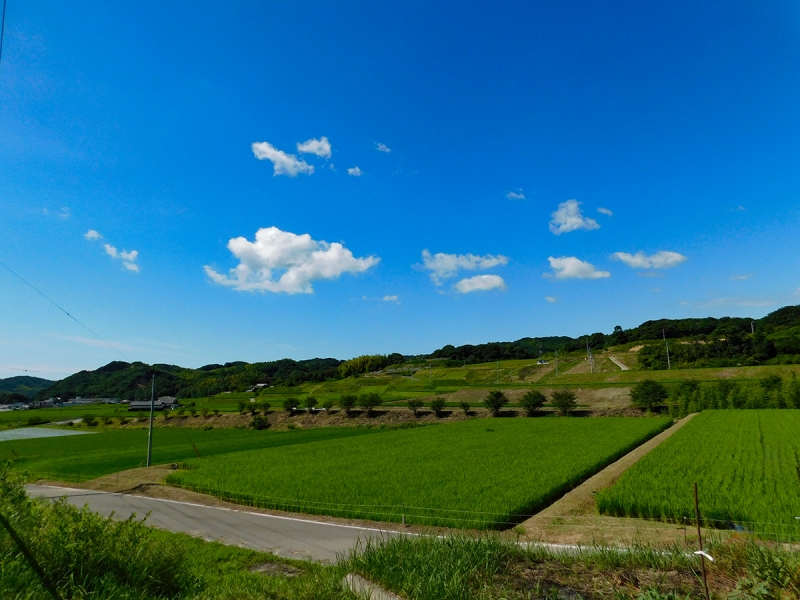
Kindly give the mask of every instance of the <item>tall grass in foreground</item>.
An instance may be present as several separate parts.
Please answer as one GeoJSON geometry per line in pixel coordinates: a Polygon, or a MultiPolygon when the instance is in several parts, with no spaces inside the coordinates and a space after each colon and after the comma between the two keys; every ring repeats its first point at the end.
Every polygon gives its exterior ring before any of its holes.
{"type": "MultiPolygon", "coordinates": [[[[343,562],[348,569],[412,600],[517,600],[575,598],[603,598],[649,600],[671,600],[702,597],[699,558],[678,545],[664,550],[642,545],[619,549],[588,547],[578,550],[558,552],[535,546],[525,547],[490,536],[478,538],[459,536],[444,538],[406,536],[377,541],[367,540],[343,562]]],[[[777,599],[800,597],[800,554],[762,547],[748,541],[735,540],[720,544],[712,544],[707,548],[717,559],[708,565],[714,597],[777,599]]]]}
{"type": "Polygon", "coordinates": [[[800,410],[760,410],[744,411],[703,411],[679,431],[623,474],[615,485],[598,493],[597,507],[604,514],[673,520],[694,519],[693,483],[698,483],[701,514],[706,524],[711,527],[736,528],[781,541],[800,540],[800,524],[795,517],[800,516],[800,482],[796,468],[800,462],[800,410]]]}
{"type": "Polygon", "coordinates": [[[188,469],[169,474],[168,483],[248,505],[344,517],[400,522],[405,517],[406,523],[464,528],[502,528],[523,520],[523,516],[553,500],[587,477],[667,427],[671,421],[663,418],[545,418],[475,420],[360,437],[187,460],[188,469]]]}

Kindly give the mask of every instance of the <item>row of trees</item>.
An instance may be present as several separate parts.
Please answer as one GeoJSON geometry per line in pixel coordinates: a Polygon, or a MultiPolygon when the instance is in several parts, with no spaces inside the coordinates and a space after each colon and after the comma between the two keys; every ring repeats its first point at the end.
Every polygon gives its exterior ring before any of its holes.
{"type": "Polygon", "coordinates": [[[381,370],[391,365],[404,363],[405,359],[404,356],[398,353],[394,353],[387,355],[364,355],[344,361],[338,367],[339,375],[344,378],[355,375],[356,376],[381,370]]]}
{"type": "Polygon", "coordinates": [[[648,410],[656,410],[667,408],[672,416],[682,416],[707,409],[721,409],[800,408],[800,381],[795,376],[785,382],[779,375],[769,375],[749,385],[730,380],[721,380],[715,383],[703,384],[693,380],[682,381],[669,389],[664,385],[653,380],[644,380],[631,389],[631,398],[633,405],[648,410]]]}

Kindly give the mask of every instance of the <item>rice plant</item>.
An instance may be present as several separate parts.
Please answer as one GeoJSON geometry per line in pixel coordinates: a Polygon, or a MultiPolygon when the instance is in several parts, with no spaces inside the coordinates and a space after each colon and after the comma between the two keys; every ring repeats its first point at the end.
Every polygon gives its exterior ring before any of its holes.
{"type": "Polygon", "coordinates": [[[800,482],[797,469],[800,459],[800,410],[712,410],[701,413],[625,473],[614,486],[597,495],[598,510],[606,514],[682,521],[694,519],[693,483],[698,483],[700,509],[705,525],[742,530],[782,541],[797,540],[800,536],[800,482]]]}
{"type": "Polygon", "coordinates": [[[336,516],[431,525],[484,528],[501,528],[522,520],[525,515],[555,499],[576,484],[669,425],[669,419],[616,418],[554,419],[504,419],[480,420],[385,432],[378,435],[309,443],[297,448],[285,447],[241,452],[186,461],[188,469],[171,474],[167,482],[249,505],[336,516]]]}

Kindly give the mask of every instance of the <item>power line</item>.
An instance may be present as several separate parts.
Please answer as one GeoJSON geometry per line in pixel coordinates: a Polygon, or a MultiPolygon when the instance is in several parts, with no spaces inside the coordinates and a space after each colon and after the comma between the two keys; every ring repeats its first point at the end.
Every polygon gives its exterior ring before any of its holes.
{"type": "Polygon", "coordinates": [[[44,371],[32,369],[27,369],[11,367],[4,366],[0,366],[0,370],[8,370],[24,372],[43,373],[48,374],[67,375],[71,375],[71,373],[62,372],[58,372],[44,371]]]}
{"type": "Polygon", "coordinates": [[[103,338],[100,336],[55,302],[22,277],[1,261],[0,264],[15,276],[69,317],[113,350],[122,356],[125,360],[130,362],[132,360],[129,358],[103,338]]]}
{"type": "Polygon", "coordinates": [[[6,4],[7,0],[3,0],[3,4],[2,17],[0,25],[0,62],[2,58],[2,53],[4,34],[5,17],[6,9],[6,4]]]}

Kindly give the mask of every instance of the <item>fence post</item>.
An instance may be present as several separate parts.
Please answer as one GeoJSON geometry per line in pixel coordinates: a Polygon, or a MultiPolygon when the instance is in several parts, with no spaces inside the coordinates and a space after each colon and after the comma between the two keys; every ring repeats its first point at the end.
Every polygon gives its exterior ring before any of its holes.
{"type": "Polygon", "coordinates": [[[45,573],[23,541],[16,532],[4,515],[0,514],[0,521],[27,560],[29,564],[39,578],[43,586],[54,600],[61,600],[61,597],[45,573]]]}
{"type": "MultiPolygon", "coordinates": [[[[700,517],[698,495],[698,487],[696,482],[694,485],[694,498],[696,521],[698,537],[699,549],[702,553],[703,549],[701,532],[700,517]]],[[[702,554],[700,555],[701,561],[702,574],[706,599],[706,600],[710,600],[709,588],[708,587],[705,563],[705,556],[702,554]]]]}

